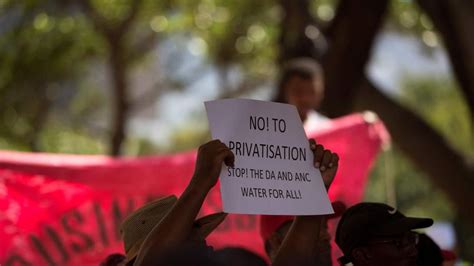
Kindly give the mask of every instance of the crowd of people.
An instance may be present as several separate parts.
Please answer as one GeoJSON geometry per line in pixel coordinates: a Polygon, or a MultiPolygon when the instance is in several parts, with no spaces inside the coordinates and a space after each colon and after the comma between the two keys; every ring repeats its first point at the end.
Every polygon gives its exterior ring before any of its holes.
{"type": "MultiPolygon", "coordinates": [[[[361,203],[348,207],[343,202],[332,202],[335,211],[334,215],[284,216],[261,215],[260,220],[260,233],[271,265],[333,265],[330,242],[333,238],[344,255],[337,261],[341,265],[367,266],[392,265],[446,265],[454,260],[453,256],[444,252],[426,235],[414,231],[433,225],[433,219],[407,217],[394,208],[382,203],[361,203]],[[335,218],[339,219],[335,235],[329,234],[327,221],[335,218]]],[[[196,219],[210,189],[215,186],[223,164],[233,168],[235,157],[229,148],[219,140],[213,140],[199,147],[194,173],[187,187],[179,198],[172,195],[151,202],[140,208],[127,217],[120,228],[124,244],[125,254],[111,254],[100,265],[137,265],[268,265],[267,260],[245,249],[232,247],[216,250],[206,244],[206,238],[226,217],[226,213],[216,213],[196,219]]],[[[280,79],[278,94],[275,101],[288,103],[296,106],[301,119],[307,126],[316,123],[320,128],[330,120],[315,112],[323,98],[324,90],[322,70],[317,64],[307,59],[299,59],[291,62],[285,67],[280,79]]],[[[329,190],[337,172],[339,161],[338,155],[310,138],[308,145],[314,155],[314,165],[320,172],[327,190],[329,190]]]]}

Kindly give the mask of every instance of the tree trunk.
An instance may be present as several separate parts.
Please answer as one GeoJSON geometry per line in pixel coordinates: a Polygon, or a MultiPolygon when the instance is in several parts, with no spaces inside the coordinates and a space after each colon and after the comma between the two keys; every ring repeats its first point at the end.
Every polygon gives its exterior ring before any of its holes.
{"type": "Polygon", "coordinates": [[[336,15],[332,23],[327,32],[327,36],[330,46],[324,57],[323,66],[325,73],[325,98],[322,104],[322,109],[324,113],[331,117],[337,117],[348,113],[353,110],[353,99],[356,93],[357,84],[363,79],[366,65],[370,57],[370,53],[376,36],[382,25],[388,5],[388,0],[366,0],[362,6],[358,0],[345,0],[340,2],[336,15]]]}
{"type": "Polygon", "coordinates": [[[45,85],[45,82],[39,82],[38,89],[36,92],[37,101],[34,109],[32,110],[33,116],[31,120],[31,128],[28,133],[23,137],[32,152],[40,152],[41,150],[40,140],[41,134],[49,116],[50,108],[51,110],[52,100],[48,98],[47,91],[47,85],[45,85]]]}
{"type": "Polygon", "coordinates": [[[293,0],[295,1],[280,0],[279,3],[284,11],[283,19],[280,24],[280,30],[281,32],[279,40],[280,54],[278,60],[280,64],[293,58],[302,57],[312,57],[319,61],[320,61],[322,52],[316,50],[312,39],[308,38],[305,33],[305,30],[307,26],[316,24],[309,12],[309,0],[293,0]]]}
{"type": "Polygon", "coordinates": [[[126,64],[124,61],[123,51],[119,41],[112,39],[110,43],[110,52],[109,57],[110,71],[110,75],[113,91],[112,90],[113,107],[110,144],[109,149],[109,154],[113,156],[119,156],[122,151],[122,145],[126,137],[126,124],[129,107],[127,93],[127,75],[126,64]]]}
{"type": "Polygon", "coordinates": [[[30,147],[31,151],[36,152],[40,152],[41,150],[40,140],[41,134],[46,123],[48,119],[50,107],[51,107],[51,101],[47,99],[43,99],[40,104],[39,109],[35,114],[31,124],[32,128],[28,136],[27,140],[30,147]]]}
{"type": "MultiPolygon", "coordinates": [[[[132,53],[126,51],[125,47],[126,36],[136,18],[143,0],[135,0],[131,2],[130,8],[121,21],[115,23],[111,23],[98,12],[90,0],[82,0],[78,2],[83,10],[92,20],[96,28],[108,44],[109,57],[108,60],[110,75],[110,81],[112,85],[112,93],[111,97],[113,106],[111,124],[111,132],[109,148],[109,155],[118,156],[122,153],[122,145],[126,137],[126,124],[130,107],[127,90],[128,89],[127,78],[129,64],[133,58],[129,58],[132,53]]],[[[151,42],[154,38],[149,35],[145,39],[151,42]]],[[[142,46],[145,48],[149,46],[142,46]]]]}

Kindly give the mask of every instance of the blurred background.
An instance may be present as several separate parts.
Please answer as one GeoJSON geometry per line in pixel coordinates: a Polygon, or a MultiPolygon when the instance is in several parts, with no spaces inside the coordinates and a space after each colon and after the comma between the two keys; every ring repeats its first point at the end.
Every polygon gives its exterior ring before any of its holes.
{"type": "Polygon", "coordinates": [[[458,248],[462,258],[474,261],[474,117],[474,2],[464,0],[275,0],[247,1],[203,0],[199,1],[163,0],[0,0],[0,149],[24,151],[126,156],[173,153],[191,149],[210,139],[202,101],[236,96],[270,101],[275,94],[278,71],[284,62],[295,57],[311,57],[322,63],[325,73],[325,97],[320,112],[331,118],[371,109],[383,120],[392,136],[392,143],[384,148],[373,169],[366,192],[366,200],[390,203],[407,214],[432,217],[438,221],[434,229],[449,236],[443,237],[445,248],[458,248]]]}

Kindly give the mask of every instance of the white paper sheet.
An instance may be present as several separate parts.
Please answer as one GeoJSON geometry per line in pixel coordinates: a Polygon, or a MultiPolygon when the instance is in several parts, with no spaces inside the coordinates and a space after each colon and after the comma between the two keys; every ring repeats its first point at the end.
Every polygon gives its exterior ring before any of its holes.
{"type": "Polygon", "coordinates": [[[235,167],[231,168],[223,165],[220,177],[221,191],[224,211],[230,213],[253,214],[293,215],[332,214],[333,210],[322,180],[319,170],[315,169],[313,163],[313,156],[300,119],[294,106],[285,104],[243,99],[224,99],[205,103],[212,136],[215,139],[219,139],[231,149],[235,155],[235,167]]]}

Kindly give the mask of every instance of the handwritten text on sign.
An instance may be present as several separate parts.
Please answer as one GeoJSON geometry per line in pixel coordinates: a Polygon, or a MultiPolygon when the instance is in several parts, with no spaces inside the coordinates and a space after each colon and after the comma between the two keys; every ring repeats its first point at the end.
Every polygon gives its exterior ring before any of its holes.
{"type": "Polygon", "coordinates": [[[235,168],[223,167],[221,174],[221,189],[224,211],[232,213],[297,215],[332,214],[332,209],[319,172],[313,166],[313,155],[296,110],[293,106],[284,104],[242,99],[227,99],[205,103],[213,139],[220,139],[236,155],[235,168]]]}

